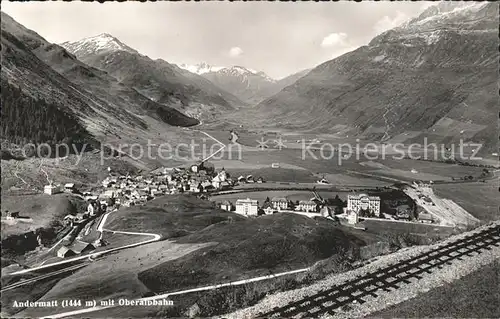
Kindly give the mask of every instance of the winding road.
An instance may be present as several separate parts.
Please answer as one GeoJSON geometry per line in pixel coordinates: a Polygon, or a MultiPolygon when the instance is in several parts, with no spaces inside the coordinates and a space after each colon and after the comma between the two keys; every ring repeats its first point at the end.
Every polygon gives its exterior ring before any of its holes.
{"type": "Polygon", "coordinates": [[[115,210],[105,214],[102,219],[97,229],[101,234],[106,231],[108,232],[115,233],[133,235],[138,235],[152,237],[152,238],[143,241],[114,248],[85,255],[81,256],[75,258],[65,259],[59,262],[49,264],[22,270],[5,275],[6,276],[12,275],[16,275],[28,273],[39,270],[76,261],[95,257],[104,255],[108,253],[124,249],[146,244],[157,241],[161,239],[161,235],[152,233],[136,232],[120,231],[105,229],[104,226],[107,219],[110,214],[116,211],[115,210]]]}

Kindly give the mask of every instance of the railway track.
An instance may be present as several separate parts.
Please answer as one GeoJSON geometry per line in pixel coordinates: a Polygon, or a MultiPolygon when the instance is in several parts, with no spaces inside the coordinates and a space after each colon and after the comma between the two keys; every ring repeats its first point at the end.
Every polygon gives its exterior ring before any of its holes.
{"type": "Polygon", "coordinates": [[[271,311],[257,314],[257,318],[290,318],[294,317],[303,318],[318,317],[326,314],[334,315],[339,308],[352,303],[364,304],[367,297],[377,297],[380,292],[398,288],[402,285],[411,283],[411,280],[420,280],[423,274],[432,272],[456,261],[490,250],[492,246],[500,246],[500,225],[496,224],[483,230],[471,233],[455,241],[442,244],[435,248],[408,259],[389,265],[369,274],[363,275],[344,283],[337,285],[281,307],[275,307],[271,311]]]}

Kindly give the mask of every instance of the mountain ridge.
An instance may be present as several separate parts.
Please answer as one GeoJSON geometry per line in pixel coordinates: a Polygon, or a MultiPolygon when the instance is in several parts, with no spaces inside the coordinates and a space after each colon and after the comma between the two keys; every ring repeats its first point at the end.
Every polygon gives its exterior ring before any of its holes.
{"type": "Polygon", "coordinates": [[[431,140],[445,144],[456,143],[461,139],[486,143],[486,149],[491,150],[496,145],[491,133],[496,126],[497,80],[496,67],[498,60],[498,50],[494,44],[498,39],[498,7],[491,2],[458,9],[441,10],[431,7],[411,22],[387,31],[373,38],[369,44],[319,65],[291,85],[261,102],[254,108],[245,110],[234,118],[251,118],[255,126],[271,127],[276,126],[298,130],[304,129],[336,133],[340,136],[355,135],[372,140],[385,141],[408,134],[407,142],[412,142],[427,137],[431,140]]]}
{"type": "Polygon", "coordinates": [[[80,61],[72,54],[59,45],[50,43],[35,32],[24,27],[2,11],[2,68],[1,72],[2,82],[14,91],[19,89],[26,102],[39,100],[52,110],[58,109],[78,118],[79,122],[94,136],[104,140],[112,130],[116,135],[123,135],[124,130],[129,129],[148,130],[147,117],[172,126],[184,126],[197,125],[198,121],[183,114],[174,109],[154,102],[134,90],[119,83],[105,72],[89,66],[80,61]]]}
{"type": "Polygon", "coordinates": [[[65,42],[64,47],[77,57],[81,61],[93,67],[106,72],[115,78],[121,83],[126,86],[132,87],[145,96],[157,103],[168,106],[197,119],[212,118],[223,112],[230,111],[244,103],[234,96],[199,77],[187,75],[175,65],[161,59],[154,60],[136,51],[127,50],[113,45],[101,45],[98,40],[88,41],[83,39],[75,42],[65,42]]]}

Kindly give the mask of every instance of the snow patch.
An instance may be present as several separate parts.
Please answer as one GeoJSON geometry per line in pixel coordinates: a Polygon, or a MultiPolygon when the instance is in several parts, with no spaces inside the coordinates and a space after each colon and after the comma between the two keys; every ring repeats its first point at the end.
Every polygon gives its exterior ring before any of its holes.
{"type": "Polygon", "coordinates": [[[202,62],[203,63],[195,64],[196,65],[180,64],[178,65],[180,68],[199,75],[206,73],[212,72],[216,72],[221,70],[225,68],[224,67],[212,66],[206,63],[202,62]]]}
{"type": "Polygon", "coordinates": [[[74,42],[65,42],[60,45],[77,56],[93,53],[97,53],[105,51],[111,52],[116,51],[125,51],[133,53],[138,53],[137,51],[131,48],[120,41],[116,38],[106,33],[104,33],[99,35],[82,39],[82,40],[74,42]]]}

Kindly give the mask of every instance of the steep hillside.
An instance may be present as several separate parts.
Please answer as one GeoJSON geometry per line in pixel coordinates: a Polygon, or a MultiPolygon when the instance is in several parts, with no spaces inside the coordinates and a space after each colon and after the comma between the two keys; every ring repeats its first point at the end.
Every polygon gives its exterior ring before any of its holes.
{"type": "Polygon", "coordinates": [[[275,126],[278,118],[278,125],[285,127],[326,131],[362,134],[370,139],[386,141],[399,134],[412,132],[413,140],[422,143],[424,135],[435,142],[452,143],[461,138],[486,143],[488,150],[496,147],[496,134],[498,103],[497,85],[498,41],[498,5],[491,3],[441,3],[428,9],[415,19],[375,37],[369,44],[318,66],[292,85],[262,102],[258,107],[246,111],[242,118],[254,118],[257,126],[275,126]]]}
{"type": "Polygon", "coordinates": [[[203,62],[195,65],[179,64],[179,69],[184,70],[183,75],[190,75],[197,78],[204,77],[224,89],[234,94],[251,105],[254,105],[266,98],[277,93],[284,88],[292,84],[297,80],[307,74],[312,69],[306,69],[285,77],[279,80],[272,79],[263,72],[259,72],[251,69],[239,66],[234,66],[229,68],[223,67],[213,66],[203,62]]]}
{"type": "Polygon", "coordinates": [[[227,96],[227,93],[208,82],[186,77],[180,72],[178,68],[161,59],[153,60],[128,47],[115,38],[106,34],[102,34],[96,37],[88,38],[75,42],[67,42],[60,44],[83,62],[98,69],[105,71],[118,80],[120,84],[134,88],[142,94],[157,103],[173,107],[180,111],[191,116],[199,118],[214,116],[218,113],[233,110],[233,106],[229,101],[235,104],[241,102],[232,96],[227,96]]]}
{"type": "Polygon", "coordinates": [[[202,76],[223,89],[233,94],[242,100],[250,104],[256,104],[265,98],[279,91],[276,85],[276,81],[272,79],[264,73],[255,71],[239,66],[234,66],[229,68],[223,68],[217,71],[213,71],[202,74],[202,76]]]}
{"type": "Polygon", "coordinates": [[[23,145],[29,142],[56,144],[62,143],[73,144],[83,144],[94,140],[72,112],[52,103],[48,102],[40,98],[34,98],[26,94],[20,89],[2,80],[1,85],[2,99],[1,118],[3,123],[0,134],[2,139],[19,145],[23,145]]]}
{"type": "Polygon", "coordinates": [[[94,134],[105,134],[112,127],[117,135],[120,131],[120,127],[136,127],[140,129],[147,129],[147,122],[143,116],[147,116],[175,126],[183,126],[196,125],[198,121],[164,105],[153,102],[135,90],[118,83],[115,79],[104,72],[86,65],[60,46],[48,42],[36,33],[24,27],[2,12],[2,81],[21,89],[23,93],[37,99],[43,99],[46,103],[59,106],[68,112],[73,114],[94,134]]]}
{"type": "Polygon", "coordinates": [[[303,70],[285,77],[277,81],[276,82],[277,87],[281,89],[280,90],[288,86],[293,84],[298,80],[308,74],[312,69],[306,69],[304,70],[303,70]]]}
{"type": "MultiPolygon", "coordinates": [[[[241,99],[225,90],[217,86],[206,78],[202,76],[203,71],[197,70],[190,71],[190,70],[167,62],[161,59],[158,59],[155,61],[161,64],[166,64],[170,67],[174,69],[188,79],[192,81],[204,91],[208,93],[213,95],[217,95],[221,94],[227,102],[231,105],[236,108],[243,106],[247,106],[247,103],[242,101],[241,99]]],[[[214,70],[213,66],[210,70],[214,70]]],[[[232,111],[231,109],[227,111],[232,111]]]]}

